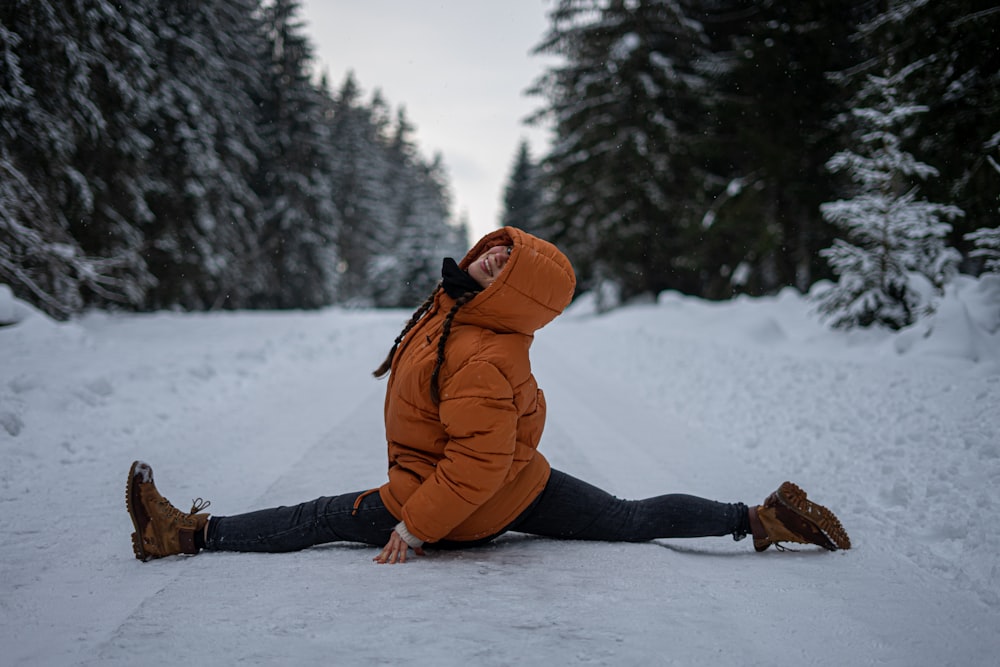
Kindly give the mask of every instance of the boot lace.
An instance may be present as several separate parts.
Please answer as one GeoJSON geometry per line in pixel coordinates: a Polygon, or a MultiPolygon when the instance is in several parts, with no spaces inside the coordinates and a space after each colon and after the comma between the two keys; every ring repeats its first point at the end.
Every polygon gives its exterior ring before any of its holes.
{"type": "Polygon", "coordinates": [[[200,497],[192,500],[192,507],[189,513],[191,515],[202,512],[210,506],[211,502],[203,499],[200,497]]]}
{"type": "Polygon", "coordinates": [[[174,525],[182,525],[190,521],[193,515],[208,507],[211,503],[200,498],[195,499],[192,503],[192,510],[188,513],[184,513],[171,504],[166,498],[159,496],[155,501],[159,508],[162,516],[174,525]]]}

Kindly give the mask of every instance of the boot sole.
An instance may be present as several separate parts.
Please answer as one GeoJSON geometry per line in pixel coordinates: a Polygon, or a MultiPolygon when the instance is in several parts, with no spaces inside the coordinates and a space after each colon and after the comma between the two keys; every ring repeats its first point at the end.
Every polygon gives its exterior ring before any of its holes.
{"type": "MultiPolygon", "coordinates": [[[[142,528],[136,515],[133,503],[133,495],[134,485],[137,475],[137,468],[142,466],[148,471],[148,465],[140,461],[135,461],[131,466],[127,483],[126,492],[125,496],[127,509],[135,529],[131,536],[133,550],[136,558],[145,562],[151,557],[144,549],[142,545],[142,528]]],[[[145,471],[139,474],[145,475],[145,471]]]]}
{"type": "Polygon", "coordinates": [[[846,550],[851,549],[851,541],[840,521],[833,512],[823,506],[808,500],[806,492],[793,483],[785,481],[779,488],[777,494],[778,499],[784,506],[815,525],[820,529],[835,548],[825,547],[832,551],[839,549],[846,550]]]}

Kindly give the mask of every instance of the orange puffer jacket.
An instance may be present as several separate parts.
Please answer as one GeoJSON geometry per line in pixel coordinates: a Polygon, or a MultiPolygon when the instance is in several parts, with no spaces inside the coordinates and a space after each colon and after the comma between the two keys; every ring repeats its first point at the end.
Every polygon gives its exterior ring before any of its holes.
{"type": "Polygon", "coordinates": [[[440,290],[430,310],[402,341],[393,361],[385,402],[385,421],[389,463],[388,482],[378,489],[386,508],[415,536],[429,543],[443,539],[466,541],[496,534],[518,516],[544,488],[550,473],[549,464],[537,450],[545,420],[545,402],[530,369],[529,350],[535,332],[558,316],[571,301],[576,280],[569,260],[553,245],[510,226],[484,236],[459,263],[463,269],[491,246],[513,245],[511,256],[496,281],[457,311],[446,345],[444,363],[439,375],[440,405],[435,405],[430,394],[431,376],[436,363],[438,343],[445,317],[456,301],[440,290]]]}

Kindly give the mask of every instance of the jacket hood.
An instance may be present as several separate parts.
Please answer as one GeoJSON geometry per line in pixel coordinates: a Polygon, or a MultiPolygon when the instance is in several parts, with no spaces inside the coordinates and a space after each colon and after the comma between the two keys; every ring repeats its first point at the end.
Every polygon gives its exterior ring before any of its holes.
{"type": "Polygon", "coordinates": [[[500,245],[512,245],[513,249],[505,266],[495,281],[459,310],[455,317],[456,322],[472,324],[502,333],[513,332],[530,335],[550,322],[566,308],[572,299],[576,283],[574,271],[567,257],[552,244],[514,227],[506,227],[486,235],[476,243],[459,264],[462,269],[467,269],[472,262],[490,248],[500,245]]]}

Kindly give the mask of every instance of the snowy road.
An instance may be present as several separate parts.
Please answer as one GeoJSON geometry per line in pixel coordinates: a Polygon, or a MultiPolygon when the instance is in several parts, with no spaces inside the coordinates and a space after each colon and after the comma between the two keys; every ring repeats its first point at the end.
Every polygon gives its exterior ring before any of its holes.
{"type": "Polygon", "coordinates": [[[403,313],[230,314],[93,317],[65,326],[37,319],[0,332],[0,589],[0,649],[8,665],[261,664],[367,664],[988,665],[1000,651],[998,484],[1000,480],[1000,373],[991,365],[900,358],[817,343],[804,333],[798,305],[780,302],[715,310],[687,302],[632,308],[601,318],[572,313],[538,335],[534,351],[535,373],[548,398],[549,416],[542,448],[553,465],[626,497],[685,491],[724,500],[759,501],[787,477],[839,512],[857,548],[847,552],[753,552],[748,540],[666,540],[645,544],[566,544],[511,534],[483,549],[429,555],[402,566],[375,566],[372,548],[335,544],[289,555],[213,554],[140,563],[132,555],[123,498],[125,475],[134,457],[151,462],[161,491],[179,505],[203,495],[220,515],[375,486],[384,474],[381,422],[383,385],[368,375],[407,316],[403,313]]]}

